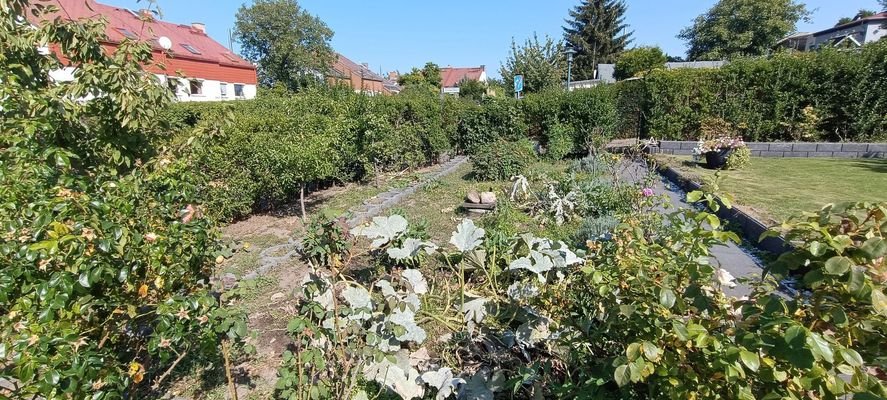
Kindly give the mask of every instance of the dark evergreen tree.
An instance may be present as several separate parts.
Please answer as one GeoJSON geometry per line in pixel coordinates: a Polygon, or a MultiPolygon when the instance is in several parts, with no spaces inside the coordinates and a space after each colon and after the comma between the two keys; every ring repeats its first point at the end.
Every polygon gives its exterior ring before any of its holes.
{"type": "Polygon", "coordinates": [[[633,31],[627,31],[627,25],[624,20],[627,6],[623,0],[582,0],[580,4],[570,10],[570,18],[565,21],[567,25],[564,28],[566,45],[577,52],[574,58],[573,73],[577,80],[593,78],[594,71],[598,63],[614,63],[617,57],[632,41],[633,31]]]}

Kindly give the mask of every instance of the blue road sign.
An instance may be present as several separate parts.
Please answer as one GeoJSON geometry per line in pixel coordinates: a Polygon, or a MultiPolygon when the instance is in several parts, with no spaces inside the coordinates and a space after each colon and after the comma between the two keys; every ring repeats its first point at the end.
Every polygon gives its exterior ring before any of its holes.
{"type": "Polygon", "coordinates": [[[524,82],[523,77],[522,75],[515,75],[514,78],[514,90],[517,94],[518,93],[523,91],[524,82]]]}

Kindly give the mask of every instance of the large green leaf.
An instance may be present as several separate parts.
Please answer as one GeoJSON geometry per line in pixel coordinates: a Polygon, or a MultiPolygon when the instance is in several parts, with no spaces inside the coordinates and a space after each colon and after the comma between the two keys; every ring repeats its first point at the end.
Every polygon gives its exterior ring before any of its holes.
{"type": "Polygon", "coordinates": [[[887,317],[887,296],[883,293],[881,289],[872,289],[872,304],[875,311],[882,316],[887,317]]]}
{"type": "Polygon", "coordinates": [[[743,364],[752,371],[756,372],[760,366],[760,357],[755,353],[745,350],[740,350],[740,358],[743,364]]]}
{"type": "Polygon", "coordinates": [[[624,386],[631,382],[631,373],[629,370],[628,365],[621,365],[616,368],[614,375],[614,379],[619,386],[624,386]]]}
{"type": "Polygon", "coordinates": [[[670,309],[675,305],[676,299],[676,295],[672,290],[667,288],[660,289],[659,301],[661,305],[665,307],[670,309]]]}
{"type": "Polygon", "coordinates": [[[809,332],[807,336],[806,342],[810,350],[818,360],[824,360],[830,363],[834,362],[834,355],[829,342],[819,334],[814,332],[809,332]]]}
{"type": "Polygon", "coordinates": [[[834,275],[842,275],[848,272],[853,265],[852,260],[846,257],[840,256],[836,256],[831,258],[825,262],[825,270],[827,274],[834,275]]]}

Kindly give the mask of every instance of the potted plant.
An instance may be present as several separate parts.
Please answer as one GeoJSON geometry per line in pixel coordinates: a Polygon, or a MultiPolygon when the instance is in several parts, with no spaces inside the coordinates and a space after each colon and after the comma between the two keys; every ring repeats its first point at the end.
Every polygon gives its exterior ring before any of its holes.
{"type": "Polygon", "coordinates": [[[739,137],[721,136],[716,138],[707,140],[701,140],[694,150],[695,155],[704,156],[708,168],[715,169],[722,169],[727,164],[727,160],[734,151],[741,148],[746,148],[746,143],[739,137]]]}

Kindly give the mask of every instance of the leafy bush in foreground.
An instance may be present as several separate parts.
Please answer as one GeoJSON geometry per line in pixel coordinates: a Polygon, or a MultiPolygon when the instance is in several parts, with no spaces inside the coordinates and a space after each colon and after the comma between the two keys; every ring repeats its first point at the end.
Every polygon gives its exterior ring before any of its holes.
{"type": "MultiPolygon", "coordinates": [[[[655,219],[645,215],[659,206],[653,197],[644,197],[642,208],[630,214],[604,238],[591,238],[588,254],[571,251],[565,244],[526,234],[513,238],[487,232],[465,219],[454,231],[447,249],[406,234],[407,221],[398,216],[380,218],[351,232],[373,241],[372,247],[396,262],[427,253],[456,276],[438,277],[421,273],[422,264],[371,280],[371,285],[335,277],[348,266],[335,267],[327,278],[307,280],[304,313],[312,319],[296,318],[290,328],[303,352],[290,354],[280,373],[285,379],[284,394],[315,390],[336,397],[385,392],[407,400],[436,394],[437,398],[492,398],[498,393],[524,398],[750,398],[837,398],[850,393],[861,399],[885,396],[884,334],[887,321],[883,231],[887,218],[887,204],[834,205],[790,222],[783,231],[798,247],[769,266],[762,280],[749,281],[750,296],[737,299],[724,293],[739,283],[729,272],[710,263],[710,247],[739,238],[723,229],[713,213],[686,209],[655,219]],[[793,294],[777,293],[778,284],[789,270],[806,269],[801,290],[793,294]],[[429,329],[443,329],[452,333],[435,345],[427,341],[429,329]],[[351,369],[338,380],[330,374],[343,364],[351,369]],[[459,282],[455,292],[445,283],[459,282]]],[[[706,200],[713,207],[713,196],[694,191],[688,200],[706,200]]]]}
{"type": "Polygon", "coordinates": [[[34,27],[21,21],[31,7],[24,1],[16,0],[0,7],[0,82],[0,191],[0,378],[13,382],[14,388],[3,394],[18,398],[136,398],[159,387],[182,358],[197,360],[218,355],[217,346],[223,334],[235,339],[246,334],[245,322],[223,310],[206,285],[218,248],[212,221],[202,216],[194,172],[179,151],[164,151],[155,159],[146,144],[157,130],[154,113],[170,99],[153,75],[143,73],[140,64],[151,62],[149,45],[124,41],[115,53],[106,56],[103,46],[104,26],[100,21],[50,22],[34,27]],[[56,56],[41,54],[35,43],[56,44],[77,67],[74,82],[60,83],[49,79],[49,72],[62,67],[56,56]]]}

